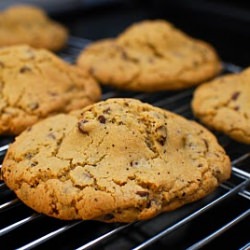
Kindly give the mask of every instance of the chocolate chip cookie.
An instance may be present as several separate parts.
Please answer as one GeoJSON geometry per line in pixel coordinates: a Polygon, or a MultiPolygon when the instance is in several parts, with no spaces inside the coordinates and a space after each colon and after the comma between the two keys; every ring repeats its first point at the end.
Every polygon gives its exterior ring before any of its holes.
{"type": "Polygon", "coordinates": [[[237,74],[231,74],[220,77],[210,82],[205,83],[196,89],[192,102],[192,108],[195,116],[202,122],[211,128],[217,130],[242,143],[250,144],[250,68],[249,68],[237,74]]]}
{"type": "Polygon", "coordinates": [[[25,129],[39,120],[51,115],[62,112],[66,113],[76,109],[82,108],[100,99],[101,92],[99,86],[96,82],[88,73],[78,69],[78,68],[67,63],[49,51],[44,49],[34,49],[28,46],[17,45],[0,49],[0,134],[18,134],[25,129]]]}
{"type": "Polygon", "coordinates": [[[44,11],[38,7],[26,5],[15,5],[5,10],[0,13],[0,47],[5,46],[21,44],[27,44],[33,47],[38,48],[44,48],[55,51],[59,50],[65,46],[68,38],[68,32],[66,28],[62,25],[50,19],[44,11]]]}
{"type": "Polygon", "coordinates": [[[15,142],[11,145],[4,160],[2,168],[2,178],[24,203],[37,211],[53,217],[67,220],[71,219],[98,220],[106,222],[129,222],[149,219],[160,213],[172,210],[202,198],[210,193],[222,182],[229,178],[231,173],[230,160],[213,135],[206,129],[200,125],[175,114],[133,99],[124,99],[114,98],[91,105],[83,109],[79,117],[63,114],[48,118],[36,124],[17,137],[15,142]]]}
{"type": "Polygon", "coordinates": [[[118,88],[136,91],[145,91],[178,90],[194,86],[217,75],[221,69],[221,65],[219,57],[213,47],[206,42],[192,38],[178,29],[168,22],[161,20],[147,20],[133,25],[129,27],[117,37],[113,39],[107,39],[94,42],[81,52],[77,60],[78,67],[88,68],[90,72],[101,84],[114,86],[118,88]]]}

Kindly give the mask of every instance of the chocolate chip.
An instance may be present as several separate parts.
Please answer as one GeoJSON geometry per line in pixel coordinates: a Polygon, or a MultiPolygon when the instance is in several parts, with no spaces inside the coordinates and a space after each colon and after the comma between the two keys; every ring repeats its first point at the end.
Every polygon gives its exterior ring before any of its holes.
{"type": "Polygon", "coordinates": [[[106,108],[103,112],[103,113],[108,114],[110,113],[111,109],[109,106],[108,108],[106,108]]]}
{"type": "Polygon", "coordinates": [[[142,197],[146,197],[149,196],[149,192],[147,191],[137,191],[136,194],[142,197]]]}
{"type": "Polygon", "coordinates": [[[138,162],[136,161],[131,161],[130,164],[130,166],[137,166],[138,164],[138,162]]]}
{"type": "Polygon", "coordinates": [[[157,136],[156,140],[162,147],[165,143],[167,138],[167,130],[165,126],[161,126],[157,128],[156,129],[157,136]]]}
{"type": "Polygon", "coordinates": [[[87,132],[84,127],[85,123],[89,122],[87,121],[89,120],[82,120],[78,122],[78,129],[84,134],[88,134],[88,130],[87,132]]]}
{"type": "Polygon", "coordinates": [[[240,94],[240,92],[238,91],[236,92],[234,92],[231,97],[231,99],[235,101],[236,100],[237,100],[240,94]]]}
{"type": "Polygon", "coordinates": [[[37,162],[32,162],[31,165],[31,167],[33,167],[37,165],[39,163],[37,162]]]}
{"type": "Polygon", "coordinates": [[[27,153],[23,156],[27,159],[31,159],[33,156],[33,154],[29,152],[27,153]]]}
{"type": "Polygon", "coordinates": [[[99,115],[101,116],[97,116],[99,117],[97,118],[100,123],[105,124],[106,123],[106,119],[103,115],[99,115]]]}
{"type": "Polygon", "coordinates": [[[209,150],[209,145],[207,140],[205,139],[202,140],[204,141],[207,151],[209,150]]]}
{"type": "Polygon", "coordinates": [[[116,123],[116,118],[114,116],[111,120],[111,123],[116,123]]]}
{"type": "Polygon", "coordinates": [[[162,136],[161,137],[157,139],[157,141],[161,146],[165,146],[164,145],[166,141],[166,137],[162,136]]]}
{"type": "Polygon", "coordinates": [[[30,68],[26,66],[22,66],[24,67],[20,68],[19,72],[22,73],[24,73],[32,71],[31,68],[30,68]]]}
{"type": "Polygon", "coordinates": [[[59,214],[59,211],[58,210],[54,205],[52,208],[52,214],[57,214],[55,215],[59,214]]]}

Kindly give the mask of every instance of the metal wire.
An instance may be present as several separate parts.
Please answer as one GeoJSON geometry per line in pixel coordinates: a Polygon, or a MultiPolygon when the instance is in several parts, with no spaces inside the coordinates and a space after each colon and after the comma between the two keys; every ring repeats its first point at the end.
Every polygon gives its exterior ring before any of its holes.
{"type": "Polygon", "coordinates": [[[242,213],[238,216],[236,217],[232,220],[220,228],[203,239],[197,242],[191,246],[186,249],[187,250],[194,250],[199,249],[207,244],[217,237],[221,235],[223,233],[228,230],[235,225],[244,219],[246,219],[250,214],[250,209],[248,209],[248,210],[242,213]]]}
{"type": "Polygon", "coordinates": [[[128,224],[121,226],[112,230],[105,234],[89,242],[88,243],[81,246],[74,250],[84,250],[92,248],[99,244],[101,242],[108,239],[112,236],[118,233],[123,230],[124,230],[132,225],[133,224],[128,224]]]}
{"type": "Polygon", "coordinates": [[[41,244],[58,235],[65,232],[73,227],[77,226],[79,224],[84,222],[82,221],[76,221],[78,222],[74,222],[60,228],[51,232],[50,233],[43,236],[17,249],[22,250],[26,250],[31,249],[41,244]]]}
{"type": "Polygon", "coordinates": [[[32,215],[27,217],[12,224],[0,230],[0,236],[2,236],[10,232],[11,231],[12,231],[29,222],[33,221],[33,220],[38,218],[39,217],[41,216],[38,214],[34,214],[32,215]]]}
{"type": "Polygon", "coordinates": [[[145,241],[142,244],[132,249],[135,250],[143,249],[151,245],[155,242],[159,240],[168,234],[172,232],[203,213],[209,209],[220,203],[226,199],[239,192],[242,188],[246,187],[250,183],[250,179],[246,180],[223,195],[219,197],[200,209],[181,220],[172,226],[165,229],[155,236],[145,241]]]}

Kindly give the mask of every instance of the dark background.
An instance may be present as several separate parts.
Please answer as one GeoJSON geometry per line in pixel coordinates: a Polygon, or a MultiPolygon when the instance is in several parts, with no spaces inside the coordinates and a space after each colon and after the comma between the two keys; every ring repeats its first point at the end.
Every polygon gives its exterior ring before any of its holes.
{"type": "Polygon", "coordinates": [[[46,9],[50,16],[61,22],[69,28],[71,35],[85,38],[93,40],[116,36],[132,23],[145,19],[155,19],[160,18],[165,19],[171,22],[181,29],[194,37],[208,41],[216,48],[222,60],[246,67],[250,65],[249,53],[250,31],[250,1],[236,0],[221,0],[217,1],[199,0],[115,0],[67,0],[55,1],[51,0],[15,1],[10,0],[8,1],[0,1],[0,9],[4,8],[17,2],[20,4],[22,2],[35,4],[46,9]]]}
{"type": "Polygon", "coordinates": [[[55,9],[50,14],[69,28],[71,35],[84,37],[93,40],[109,37],[113,37],[120,33],[128,26],[134,22],[146,19],[155,19],[160,18],[165,19],[173,23],[179,28],[191,35],[197,38],[203,39],[211,43],[217,50],[222,60],[246,67],[250,66],[250,55],[249,51],[250,39],[250,2],[245,4],[245,1],[224,1],[186,0],[158,0],[154,1],[146,0],[142,1],[138,0],[130,1],[88,1],[83,1],[81,5],[70,10],[61,12],[55,9]]]}

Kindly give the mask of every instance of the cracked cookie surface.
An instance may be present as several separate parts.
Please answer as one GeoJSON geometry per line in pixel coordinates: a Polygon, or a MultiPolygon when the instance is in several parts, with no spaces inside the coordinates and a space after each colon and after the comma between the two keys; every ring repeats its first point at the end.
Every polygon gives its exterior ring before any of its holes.
{"type": "Polygon", "coordinates": [[[114,86],[122,89],[142,91],[176,90],[194,86],[217,75],[221,69],[221,65],[220,60],[215,50],[210,45],[203,41],[192,38],[165,21],[161,20],[145,21],[133,25],[128,28],[116,38],[103,40],[95,42],[82,51],[77,60],[77,64],[80,67],[88,68],[90,72],[101,84],[114,86]]]}
{"type": "Polygon", "coordinates": [[[82,108],[100,99],[100,87],[92,77],[87,73],[67,63],[49,51],[42,49],[34,49],[28,46],[23,46],[12,46],[0,49],[0,134],[18,134],[26,128],[39,120],[51,115],[58,113],[66,113],[72,110],[82,108]]]}
{"type": "Polygon", "coordinates": [[[33,47],[38,48],[45,48],[50,50],[57,51],[63,48],[66,44],[68,37],[68,32],[66,28],[62,25],[50,19],[43,10],[39,8],[34,6],[24,5],[16,5],[18,6],[13,6],[1,12],[0,13],[0,47],[5,46],[20,44],[27,44],[33,47]]]}
{"type": "Polygon", "coordinates": [[[192,108],[195,116],[200,119],[201,122],[214,129],[224,133],[230,137],[242,143],[250,144],[250,67],[240,73],[223,76],[216,79],[210,82],[204,83],[195,90],[192,102],[192,108]]]}
{"type": "Polygon", "coordinates": [[[133,99],[115,99],[100,102],[89,106],[83,109],[79,117],[63,114],[48,118],[36,124],[29,130],[23,132],[10,147],[3,162],[2,171],[2,178],[24,203],[37,211],[56,218],[65,219],[99,220],[107,222],[129,222],[149,219],[164,211],[169,211],[191,202],[198,200],[212,192],[220,183],[230,177],[231,169],[229,158],[214,136],[202,126],[175,114],[133,99]]]}

